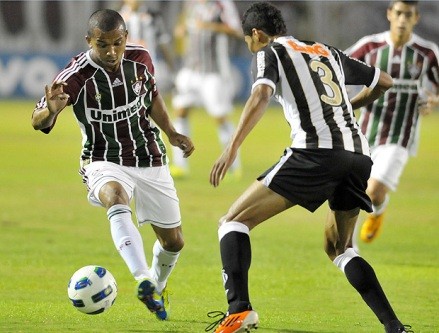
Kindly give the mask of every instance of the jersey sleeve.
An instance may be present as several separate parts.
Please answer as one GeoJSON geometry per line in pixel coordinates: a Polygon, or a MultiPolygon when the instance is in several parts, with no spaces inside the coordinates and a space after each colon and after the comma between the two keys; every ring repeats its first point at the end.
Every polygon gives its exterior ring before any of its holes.
{"type": "Polygon", "coordinates": [[[159,92],[157,86],[155,76],[155,68],[150,54],[144,47],[137,45],[132,45],[126,49],[126,57],[131,60],[139,63],[146,66],[147,70],[151,77],[150,76],[149,82],[152,86],[152,91],[153,97],[157,96],[159,92]]]}
{"type": "Polygon", "coordinates": [[[376,85],[381,71],[377,68],[369,65],[359,60],[352,58],[348,56],[344,53],[340,51],[339,54],[342,67],[345,74],[345,83],[348,85],[364,85],[368,87],[372,88],[376,85]]]}
{"type": "Polygon", "coordinates": [[[432,49],[430,56],[430,65],[427,73],[428,79],[431,83],[435,85],[436,91],[438,94],[439,92],[439,49],[436,43],[432,49]]]}
{"type": "Polygon", "coordinates": [[[365,44],[365,38],[361,38],[358,42],[354,44],[344,51],[344,53],[351,57],[362,61],[365,62],[366,49],[365,44]]]}
{"type": "Polygon", "coordinates": [[[270,86],[273,90],[273,95],[276,90],[276,85],[279,80],[279,73],[277,59],[273,51],[269,47],[265,47],[265,48],[256,53],[253,57],[252,64],[252,74],[254,83],[251,90],[253,91],[256,86],[263,84],[270,86]]]}
{"type": "MultiPolygon", "coordinates": [[[[69,75],[69,72],[78,65],[77,60],[79,56],[73,58],[57,75],[52,82],[57,81],[65,81],[67,85],[63,87],[63,92],[69,95],[66,107],[67,106],[73,105],[73,101],[75,101],[83,85],[83,81],[79,75],[69,75]]],[[[46,108],[47,106],[47,101],[44,95],[36,104],[34,110],[46,108]]],[[[55,118],[51,126],[40,130],[47,135],[52,130],[55,125],[59,113],[55,118]]]]}

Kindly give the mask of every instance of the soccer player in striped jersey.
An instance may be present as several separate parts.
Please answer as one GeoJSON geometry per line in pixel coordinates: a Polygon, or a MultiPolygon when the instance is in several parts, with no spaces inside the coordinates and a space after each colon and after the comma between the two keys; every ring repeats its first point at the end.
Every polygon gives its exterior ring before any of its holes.
{"type": "MultiPolygon", "coordinates": [[[[176,28],[176,36],[183,36],[185,44],[182,68],[177,74],[175,81],[175,91],[172,101],[175,115],[174,124],[177,130],[186,135],[190,134],[189,115],[193,107],[203,107],[206,111],[216,122],[219,140],[223,148],[227,144],[234,130],[234,125],[230,118],[233,108],[233,93],[232,88],[234,84],[229,52],[229,37],[242,37],[238,11],[232,0],[187,0],[184,5],[182,21],[176,28]]],[[[189,171],[188,161],[182,158],[181,150],[173,149],[172,156],[171,171],[174,177],[184,177],[189,171]]],[[[233,175],[239,177],[240,173],[239,157],[231,168],[233,175]]]]}
{"type": "Polygon", "coordinates": [[[400,177],[410,157],[416,154],[419,142],[420,115],[429,115],[439,104],[438,88],[439,82],[439,52],[438,45],[433,42],[428,41],[413,33],[413,29],[419,20],[418,1],[398,1],[391,1],[387,11],[387,18],[390,23],[390,31],[364,37],[345,51],[349,55],[388,72],[394,80],[394,86],[382,97],[362,108],[359,123],[371,146],[371,156],[374,163],[368,185],[367,193],[371,197],[373,210],[364,222],[360,232],[360,239],[368,244],[379,235],[383,221],[383,215],[388,205],[390,191],[395,191],[399,183],[400,177]]]}
{"type": "Polygon", "coordinates": [[[171,47],[172,36],[167,31],[163,17],[160,12],[148,7],[146,2],[142,2],[138,0],[123,0],[123,4],[119,12],[123,17],[129,32],[128,39],[128,43],[143,45],[149,52],[156,66],[156,77],[159,85],[164,84],[164,80],[169,81],[168,85],[172,85],[172,73],[174,70],[174,59],[171,47]],[[157,69],[157,64],[161,64],[159,60],[163,59],[166,64],[165,68],[159,66],[159,70],[163,68],[159,73],[157,69]]]}
{"type": "Polygon", "coordinates": [[[71,104],[82,134],[81,173],[88,190],[88,199],[91,204],[105,208],[110,225],[111,234],[115,245],[137,283],[136,288],[140,300],[161,320],[168,319],[166,285],[184,244],[181,225],[179,202],[173,181],[168,168],[166,150],[159,128],[166,134],[171,144],[180,147],[186,156],[191,155],[194,149],[191,140],[174,129],[163,100],[156,87],[153,63],[147,50],[142,47],[126,45],[127,32],[124,20],[116,11],[105,9],[94,12],[89,18],[86,40],[90,49],[78,55],[58,74],[53,82],[45,87],[45,95],[37,104],[32,115],[32,124],[35,129],[50,133],[60,113],[71,104]],[[151,267],[147,264],[140,232],[133,223],[130,205],[133,198],[138,225],[151,224],[157,238],[152,251],[151,267]]]}
{"type": "MultiPolygon", "coordinates": [[[[289,208],[299,205],[312,212],[328,200],[330,209],[325,226],[325,250],[329,258],[346,276],[348,280],[379,319],[387,333],[409,332],[396,316],[372,268],[352,247],[352,236],[360,209],[371,211],[371,202],[365,191],[372,164],[367,141],[357,124],[353,111],[357,107],[369,104],[392,86],[392,78],[385,72],[349,57],[336,48],[317,42],[299,40],[286,34],[285,23],[279,10],[268,2],[260,2],[250,6],[243,16],[242,27],[249,50],[254,54],[252,68],[254,81],[251,94],[245,105],[237,128],[230,142],[211,170],[210,181],[213,186],[218,186],[234,160],[241,144],[263,115],[273,95],[282,106],[285,118],[291,127],[291,146],[286,148],[281,159],[260,176],[233,204],[225,216],[221,218],[218,232],[223,269],[222,273],[229,310],[205,330],[211,329],[217,324],[216,333],[231,333],[248,331],[258,326],[258,314],[253,310],[248,291],[248,276],[251,260],[250,231],[264,221],[289,208]],[[364,85],[363,89],[349,101],[346,84],[364,85]]],[[[217,312],[211,312],[209,317],[214,317],[217,312]]]]}

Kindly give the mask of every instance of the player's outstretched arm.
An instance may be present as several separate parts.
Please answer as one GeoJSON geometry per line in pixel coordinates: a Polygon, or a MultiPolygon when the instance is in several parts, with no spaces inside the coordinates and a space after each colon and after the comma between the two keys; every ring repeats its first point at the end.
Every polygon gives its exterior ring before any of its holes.
{"type": "Polygon", "coordinates": [[[176,131],[169,116],[165,103],[161,95],[159,93],[153,100],[151,113],[151,117],[154,121],[167,136],[171,145],[179,147],[183,152],[185,158],[190,156],[193,152],[195,148],[190,138],[177,132],[176,131]]]}
{"type": "Polygon", "coordinates": [[[40,130],[50,128],[53,124],[58,114],[64,109],[68,102],[69,95],[64,92],[63,87],[68,84],[63,81],[55,81],[50,85],[45,85],[45,95],[47,107],[43,108],[36,108],[33,113],[31,121],[33,126],[35,130],[40,130]]]}
{"type": "Polygon", "coordinates": [[[238,126],[232,137],[231,141],[222,154],[217,160],[213,166],[210,175],[210,183],[215,187],[217,187],[226,174],[228,170],[236,158],[238,150],[244,140],[261,118],[266,109],[273,91],[273,90],[269,85],[261,84],[255,87],[251,95],[247,101],[242,112],[238,126]]]}
{"type": "Polygon", "coordinates": [[[432,92],[426,92],[425,97],[421,98],[418,109],[418,112],[423,116],[429,115],[439,108],[439,94],[436,94],[432,92]]]}
{"type": "Polygon", "coordinates": [[[351,103],[354,110],[359,108],[370,104],[377,99],[389,89],[393,86],[393,80],[391,76],[381,69],[379,78],[377,84],[373,88],[369,88],[365,87],[356,95],[351,99],[351,103]]]}

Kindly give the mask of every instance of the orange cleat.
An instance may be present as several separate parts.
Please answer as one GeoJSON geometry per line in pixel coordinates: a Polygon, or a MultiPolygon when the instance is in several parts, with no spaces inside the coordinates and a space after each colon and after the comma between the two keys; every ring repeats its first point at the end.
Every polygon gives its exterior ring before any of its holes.
{"type": "MultiPolygon", "coordinates": [[[[229,333],[248,332],[252,329],[257,329],[259,321],[258,315],[255,311],[251,310],[241,312],[232,314],[223,314],[223,317],[218,321],[212,324],[215,324],[220,321],[219,325],[214,332],[217,333],[229,333]]],[[[210,325],[206,330],[210,330],[210,325]]],[[[214,312],[211,314],[218,313],[219,312],[214,312]]],[[[214,315],[209,317],[215,317],[214,315]]]]}
{"type": "Polygon", "coordinates": [[[377,215],[369,214],[366,220],[365,220],[361,229],[360,237],[363,242],[369,243],[373,241],[380,234],[382,229],[381,229],[383,221],[383,214],[379,215],[377,215]]]}

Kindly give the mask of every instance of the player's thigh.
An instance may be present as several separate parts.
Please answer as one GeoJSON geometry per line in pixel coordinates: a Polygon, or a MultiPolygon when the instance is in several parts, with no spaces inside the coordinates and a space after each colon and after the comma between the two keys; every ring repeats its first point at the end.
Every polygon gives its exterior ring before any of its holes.
{"type": "Polygon", "coordinates": [[[399,183],[400,178],[407,163],[409,157],[408,150],[395,144],[390,145],[384,145],[373,148],[371,153],[371,157],[374,164],[373,164],[370,177],[377,180],[389,188],[390,190],[395,191],[399,183]]]}
{"type": "Polygon", "coordinates": [[[232,205],[226,215],[221,221],[237,221],[246,224],[250,230],[262,222],[283,211],[293,206],[292,203],[280,195],[271,190],[260,182],[256,180],[232,205]]]}
{"type": "Polygon", "coordinates": [[[93,162],[81,168],[80,173],[83,177],[83,182],[86,184],[88,192],[88,199],[91,204],[97,206],[106,206],[101,200],[101,189],[107,184],[114,182],[116,182],[122,186],[126,193],[129,200],[131,200],[135,184],[129,175],[123,171],[123,167],[110,162],[100,161],[102,162],[93,162]]]}
{"type": "Polygon", "coordinates": [[[168,165],[165,166],[144,168],[131,171],[136,174],[132,177],[136,180],[136,186],[134,192],[134,196],[136,208],[136,213],[139,224],[148,223],[164,229],[171,229],[180,226],[181,222],[180,207],[176,189],[172,178],[170,174],[168,165]]]}

